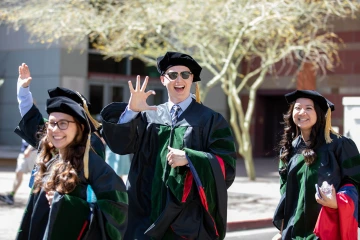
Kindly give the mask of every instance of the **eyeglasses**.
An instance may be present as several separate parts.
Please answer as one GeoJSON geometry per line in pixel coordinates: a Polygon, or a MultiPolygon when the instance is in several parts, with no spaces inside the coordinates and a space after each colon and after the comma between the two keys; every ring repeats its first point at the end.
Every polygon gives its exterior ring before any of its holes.
{"type": "Polygon", "coordinates": [[[56,128],[54,127],[56,126],[61,130],[66,130],[68,127],[70,122],[71,123],[75,123],[75,121],[63,120],[61,120],[57,122],[48,122],[48,126],[52,129],[56,128]]]}
{"type": "MultiPolygon", "coordinates": [[[[174,80],[178,78],[179,72],[167,72],[169,73],[165,73],[165,75],[168,75],[171,80],[174,80]]],[[[181,77],[184,79],[188,79],[191,75],[192,73],[189,71],[182,71],[184,72],[180,72],[181,77]]]]}

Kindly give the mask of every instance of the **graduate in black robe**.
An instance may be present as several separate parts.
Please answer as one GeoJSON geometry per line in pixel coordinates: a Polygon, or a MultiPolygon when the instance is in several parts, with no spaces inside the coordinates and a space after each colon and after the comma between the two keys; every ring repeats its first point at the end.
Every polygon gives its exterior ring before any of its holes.
{"type": "Polygon", "coordinates": [[[138,75],[135,90],[129,81],[131,95],[129,103],[112,103],[104,108],[101,113],[104,139],[113,152],[120,154],[134,154],[128,178],[127,189],[129,196],[129,223],[124,239],[224,239],[226,231],[227,213],[227,189],[235,179],[235,144],[230,128],[226,120],[221,115],[193,99],[190,90],[192,83],[200,80],[201,67],[190,55],[174,52],[168,52],[157,60],[161,81],[168,91],[169,101],[157,106],[148,106],[145,101],[149,95],[156,94],[152,91],[145,92],[148,76],[140,88],[140,79],[138,75]]]}
{"type": "MultiPolygon", "coordinates": [[[[17,133],[39,148],[38,162],[37,164],[38,170],[35,176],[35,182],[16,239],[122,239],[127,225],[127,197],[124,184],[114,171],[105,163],[102,157],[98,155],[90,144],[90,138],[91,132],[94,127],[83,107],[69,96],[53,96],[47,100],[46,110],[49,115],[49,121],[45,122],[38,109],[33,105],[25,114],[16,130],[17,133]],[[98,200],[94,203],[87,203],[87,189],[90,184],[98,200]],[[36,135],[42,132],[40,140],[36,135]]],[[[27,66],[23,64],[19,69],[19,84],[23,94],[31,94],[28,89],[31,79],[27,66]]]]}
{"type": "Polygon", "coordinates": [[[358,204],[359,200],[357,191],[360,181],[360,158],[358,149],[353,141],[334,132],[331,127],[331,113],[335,108],[332,103],[315,91],[309,90],[298,90],[285,95],[287,101],[290,105],[288,112],[284,116],[284,133],[280,145],[280,161],[279,165],[281,198],[273,218],[274,224],[281,232],[272,239],[319,239],[319,238],[328,240],[335,239],[354,239],[338,237],[341,231],[347,235],[357,238],[358,214],[358,204]],[[315,184],[322,186],[324,180],[332,186],[331,199],[320,191],[321,196],[316,194],[315,184]],[[328,221],[324,221],[324,214],[319,215],[320,211],[334,214],[337,222],[332,224],[328,221]],[[338,214],[342,216],[339,222],[338,214]]]}

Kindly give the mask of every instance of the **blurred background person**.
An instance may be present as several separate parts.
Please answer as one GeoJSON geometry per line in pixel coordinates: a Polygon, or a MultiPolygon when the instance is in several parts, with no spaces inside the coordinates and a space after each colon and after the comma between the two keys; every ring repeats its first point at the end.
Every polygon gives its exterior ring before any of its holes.
{"type": "Polygon", "coordinates": [[[6,194],[0,194],[0,201],[2,201],[10,205],[14,205],[14,198],[16,193],[22,182],[23,178],[23,174],[26,173],[32,172],[32,171],[34,167],[37,155],[37,152],[35,148],[34,148],[30,145],[24,140],[22,140],[21,148],[21,152],[19,154],[17,159],[17,163],[15,173],[15,179],[14,179],[12,191],[6,194]]]}
{"type": "Polygon", "coordinates": [[[122,178],[125,183],[126,183],[128,172],[129,174],[129,171],[131,163],[131,158],[130,154],[122,155],[117,154],[111,151],[109,147],[107,145],[106,147],[106,163],[111,166],[116,173],[122,178]]]}

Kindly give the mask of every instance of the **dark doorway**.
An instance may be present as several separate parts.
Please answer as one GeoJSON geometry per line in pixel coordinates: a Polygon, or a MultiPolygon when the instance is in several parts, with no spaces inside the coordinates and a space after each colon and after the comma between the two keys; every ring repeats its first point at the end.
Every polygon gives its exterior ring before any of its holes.
{"type": "Polygon", "coordinates": [[[264,111],[263,120],[263,152],[265,156],[274,156],[278,154],[275,150],[281,138],[281,134],[283,133],[283,114],[288,110],[288,105],[285,100],[283,96],[263,96],[264,111]]]}

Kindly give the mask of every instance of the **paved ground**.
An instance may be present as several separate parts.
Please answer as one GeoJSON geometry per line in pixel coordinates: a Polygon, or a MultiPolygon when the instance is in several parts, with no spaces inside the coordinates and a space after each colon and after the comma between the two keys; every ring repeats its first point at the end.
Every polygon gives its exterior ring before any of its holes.
{"type": "MultiPolygon", "coordinates": [[[[280,197],[278,189],[277,164],[274,159],[267,158],[255,159],[255,166],[257,174],[257,181],[249,181],[245,173],[243,161],[239,160],[237,164],[237,176],[234,183],[228,190],[229,197],[228,206],[228,231],[234,231],[243,229],[247,229],[268,227],[272,227],[271,220],[278,201],[280,197]]],[[[14,205],[10,206],[0,202],[0,233],[1,239],[6,240],[14,239],[24,210],[29,192],[27,185],[30,175],[26,173],[22,184],[16,196],[14,205]]],[[[0,160],[0,194],[10,190],[14,177],[14,171],[15,167],[14,162],[0,160]]]]}
{"type": "Polygon", "coordinates": [[[242,160],[238,160],[237,167],[237,176],[234,183],[228,190],[229,199],[228,202],[228,230],[234,230],[245,229],[268,226],[272,226],[271,219],[280,198],[279,190],[279,183],[277,169],[277,164],[275,160],[270,158],[255,159],[255,166],[257,179],[254,181],[249,181],[246,175],[243,162],[242,160]]]}
{"type": "MultiPolygon", "coordinates": [[[[10,206],[0,201],[0,235],[2,240],[11,240],[15,239],[17,231],[19,227],[21,218],[23,214],[30,188],[27,187],[27,183],[29,182],[30,174],[25,174],[24,176],[23,183],[20,187],[16,196],[15,203],[14,205],[10,206]]],[[[8,167],[0,166],[0,192],[3,193],[7,191],[11,190],[13,181],[15,177],[14,171],[15,167],[8,167]]]]}

